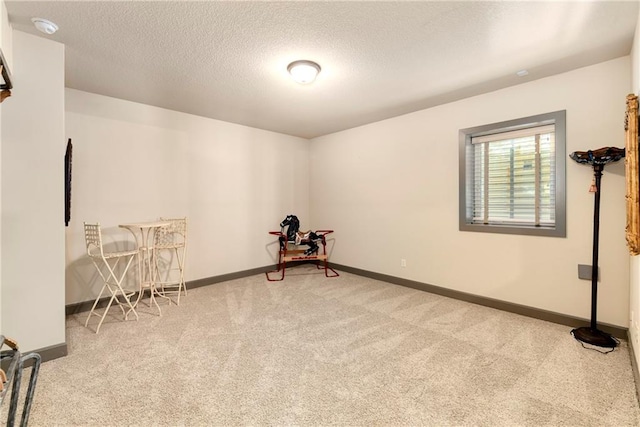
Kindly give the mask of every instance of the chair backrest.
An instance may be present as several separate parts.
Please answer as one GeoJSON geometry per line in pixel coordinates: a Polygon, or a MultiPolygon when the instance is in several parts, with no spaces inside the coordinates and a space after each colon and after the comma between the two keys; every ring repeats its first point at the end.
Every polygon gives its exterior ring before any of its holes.
{"type": "Polygon", "coordinates": [[[102,256],[103,252],[101,232],[100,223],[88,223],[84,222],[85,243],[86,241],[87,254],[90,256],[102,256]]]}
{"type": "Polygon", "coordinates": [[[156,247],[182,247],[186,246],[187,234],[187,217],[179,218],[165,218],[161,217],[160,220],[170,222],[170,224],[164,227],[162,227],[156,230],[154,243],[156,247]]]}

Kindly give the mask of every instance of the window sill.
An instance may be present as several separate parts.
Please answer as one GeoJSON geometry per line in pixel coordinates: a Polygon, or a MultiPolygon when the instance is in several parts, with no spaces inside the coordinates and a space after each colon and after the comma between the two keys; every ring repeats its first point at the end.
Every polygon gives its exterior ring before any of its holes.
{"type": "Polygon", "coordinates": [[[556,225],[556,227],[534,226],[520,225],[522,224],[512,225],[499,224],[501,225],[487,224],[462,223],[458,226],[460,231],[480,232],[506,234],[512,234],[530,236],[557,237],[566,238],[566,230],[562,227],[556,225]]]}

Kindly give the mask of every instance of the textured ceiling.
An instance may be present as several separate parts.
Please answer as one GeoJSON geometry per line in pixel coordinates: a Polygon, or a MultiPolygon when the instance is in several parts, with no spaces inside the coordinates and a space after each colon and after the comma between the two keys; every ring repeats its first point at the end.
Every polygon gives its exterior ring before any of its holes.
{"type": "Polygon", "coordinates": [[[302,2],[84,1],[5,1],[13,28],[66,44],[66,86],[72,88],[307,138],[318,136],[619,57],[630,53],[638,12],[638,2],[425,2],[302,2]],[[289,79],[286,69],[289,62],[305,58],[321,64],[322,71],[313,85],[300,85],[289,79]],[[61,30],[50,37],[36,31],[30,20],[34,16],[57,22],[61,30]],[[521,69],[529,70],[529,76],[517,77],[515,73],[521,69]]]}

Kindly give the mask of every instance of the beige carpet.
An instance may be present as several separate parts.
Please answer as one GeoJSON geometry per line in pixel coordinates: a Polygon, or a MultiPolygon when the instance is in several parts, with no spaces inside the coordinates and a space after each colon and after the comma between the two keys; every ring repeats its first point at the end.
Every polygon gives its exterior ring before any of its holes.
{"type": "Polygon", "coordinates": [[[608,356],[585,349],[569,335],[570,328],[344,273],[338,278],[327,279],[311,265],[293,268],[284,282],[269,283],[260,275],[191,290],[180,306],[163,306],[163,317],[158,317],[155,310],[142,305],[139,321],[123,322],[114,307],[97,335],[83,326],[86,313],[67,318],[68,357],[43,363],[30,421],[32,426],[73,425],[166,425],[233,426],[237,425],[384,426],[639,426],[640,415],[626,342],[608,356]]]}

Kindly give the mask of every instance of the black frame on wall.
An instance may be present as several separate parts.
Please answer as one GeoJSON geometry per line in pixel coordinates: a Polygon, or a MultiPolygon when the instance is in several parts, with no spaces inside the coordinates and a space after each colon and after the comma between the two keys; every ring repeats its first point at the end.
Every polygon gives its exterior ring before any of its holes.
{"type": "Polygon", "coordinates": [[[67,142],[65,157],[64,157],[65,191],[65,226],[69,225],[71,217],[71,195],[72,157],[72,145],[70,137],[67,142]]]}

